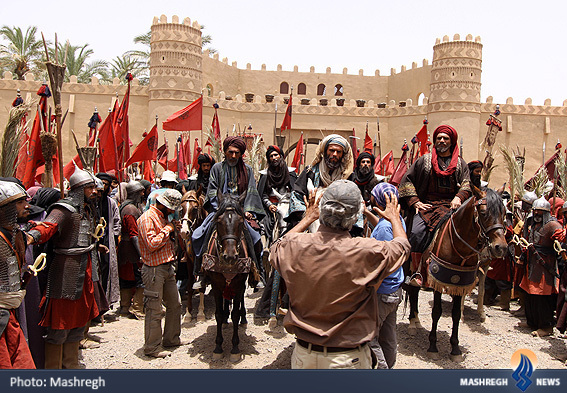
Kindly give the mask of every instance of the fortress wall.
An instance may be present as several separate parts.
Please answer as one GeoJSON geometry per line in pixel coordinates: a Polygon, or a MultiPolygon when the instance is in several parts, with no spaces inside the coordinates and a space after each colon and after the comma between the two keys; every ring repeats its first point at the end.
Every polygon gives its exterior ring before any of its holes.
{"type": "MultiPolygon", "coordinates": [[[[103,121],[107,117],[108,109],[113,103],[117,92],[121,103],[128,86],[119,85],[117,80],[115,85],[98,85],[96,79],[94,84],[64,83],[62,87],[62,94],[61,99],[63,114],[70,109],[62,129],[63,156],[64,164],[71,160],[76,153],[75,144],[70,131],[74,130],[80,144],[85,144],[88,131],[87,125],[96,106],[103,121]]],[[[10,75],[6,75],[10,79],[0,79],[0,126],[2,134],[8,119],[9,110],[12,102],[15,98],[17,89],[21,90],[22,97],[25,101],[29,97],[38,104],[39,98],[36,93],[41,86],[41,81],[34,81],[32,75],[28,74],[28,80],[24,81],[12,80],[10,75]]],[[[129,116],[130,128],[130,137],[135,146],[142,139],[141,135],[147,127],[147,112],[148,104],[147,87],[137,85],[137,80],[134,80],[131,88],[129,116]]],[[[50,96],[48,103],[54,115],[54,105],[53,100],[50,96]]],[[[37,109],[30,115],[32,123],[37,109]]]]}
{"type": "Polygon", "coordinates": [[[425,59],[423,62],[424,63],[423,67],[410,69],[402,72],[394,74],[388,77],[388,100],[393,100],[397,102],[411,99],[414,105],[418,105],[422,103],[417,100],[422,92],[425,97],[429,97],[430,93],[431,65],[430,67],[425,59]]]}

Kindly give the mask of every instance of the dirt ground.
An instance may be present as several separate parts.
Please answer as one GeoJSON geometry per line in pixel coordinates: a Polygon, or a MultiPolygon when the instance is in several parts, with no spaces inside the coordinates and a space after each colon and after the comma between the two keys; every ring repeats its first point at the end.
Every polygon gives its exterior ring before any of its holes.
{"type": "MultiPolygon", "coordinates": [[[[175,348],[169,356],[163,359],[153,359],[142,354],[144,321],[122,317],[90,328],[90,332],[103,339],[100,348],[81,350],[81,361],[86,369],[289,369],[294,337],[287,333],[282,326],[283,318],[279,320],[278,326],[270,331],[265,320],[254,320],[253,311],[261,295],[248,288],[245,298],[247,310],[248,326],[240,326],[240,348],[242,352],[241,360],[232,364],[228,357],[231,346],[232,324],[223,327],[225,356],[220,360],[213,360],[212,354],[216,332],[216,324],[214,318],[214,300],[208,293],[205,298],[205,313],[207,318],[205,322],[197,322],[195,317],[199,300],[197,296],[193,297],[193,317],[190,322],[183,320],[181,338],[191,340],[188,345],[175,348]]],[[[452,362],[449,358],[450,347],[449,338],[452,324],[450,314],[450,297],[443,295],[443,314],[439,323],[438,338],[438,347],[441,355],[439,360],[432,360],[427,357],[428,337],[431,321],[430,315],[433,298],[432,292],[421,291],[419,308],[421,321],[424,327],[414,337],[408,335],[408,312],[402,303],[398,310],[398,357],[395,369],[511,369],[510,358],[517,349],[530,349],[536,354],[538,361],[537,369],[566,369],[564,360],[567,356],[567,341],[555,331],[553,336],[541,338],[531,336],[529,329],[516,327],[519,319],[495,307],[486,308],[487,320],[481,324],[476,313],[475,292],[465,300],[464,319],[460,325],[460,344],[465,359],[459,363],[452,362]]],[[[518,303],[512,302],[512,311],[518,310],[518,303]]]]}

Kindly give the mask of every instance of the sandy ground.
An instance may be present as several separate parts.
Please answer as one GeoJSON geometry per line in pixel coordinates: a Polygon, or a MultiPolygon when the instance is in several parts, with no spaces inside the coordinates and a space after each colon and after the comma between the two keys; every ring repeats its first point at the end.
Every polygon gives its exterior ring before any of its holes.
{"type": "MultiPolygon", "coordinates": [[[[207,293],[205,300],[206,322],[196,322],[195,317],[199,300],[197,296],[193,297],[193,319],[182,323],[181,337],[190,341],[188,345],[175,348],[169,356],[163,359],[155,359],[145,356],[142,351],[144,322],[124,317],[92,327],[90,332],[102,338],[101,348],[81,350],[81,360],[86,369],[289,369],[295,339],[283,329],[281,318],[275,330],[269,330],[266,321],[254,320],[253,311],[261,295],[248,289],[245,298],[248,315],[248,325],[240,327],[240,348],[242,352],[241,360],[232,364],[228,357],[231,348],[232,324],[224,326],[224,357],[220,360],[213,360],[212,354],[216,332],[216,324],[214,320],[214,299],[207,293]]],[[[425,329],[419,330],[416,336],[408,336],[407,312],[402,302],[398,310],[398,348],[397,369],[504,369],[511,368],[510,359],[515,350],[526,348],[532,350],[537,356],[539,369],[566,369],[565,362],[560,360],[567,358],[567,340],[560,337],[556,330],[553,336],[542,338],[532,337],[528,329],[516,327],[518,319],[494,306],[486,308],[487,320],[480,324],[473,301],[476,292],[465,300],[464,320],[461,324],[459,338],[464,357],[463,362],[455,363],[449,359],[450,346],[449,339],[452,324],[450,314],[450,296],[443,296],[443,314],[439,324],[438,336],[439,360],[430,360],[426,353],[429,344],[428,335],[431,324],[430,312],[433,301],[432,292],[420,292],[420,318],[425,329]]],[[[512,312],[518,308],[517,302],[512,302],[512,312]]]]}

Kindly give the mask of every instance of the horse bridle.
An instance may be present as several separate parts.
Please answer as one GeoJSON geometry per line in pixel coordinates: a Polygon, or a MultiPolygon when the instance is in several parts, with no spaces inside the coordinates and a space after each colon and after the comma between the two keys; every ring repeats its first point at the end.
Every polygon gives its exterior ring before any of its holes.
{"type": "MultiPolygon", "coordinates": [[[[221,237],[220,239],[218,238],[215,240],[216,246],[217,255],[220,261],[221,258],[222,260],[222,252],[223,248],[222,243],[226,240],[235,240],[236,242],[236,247],[237,255],[240,254],[242,242],[242,234],[239,236],[229,234],[221,237]]],[[[223,214],[228,211],[232,211],[238,214],[234,208],[227,208],[223,214]]],[[[243,219],[244,221],[244,217],[241,216],[243,219]]]]}
{"type": "MultiPolygon", "coordinates": [[[[480,230],[481,241],[482,249],[485,245],[489,243],[490,239],[488,235],[491,231],[506,228],[501,224],[495,224],[487,228],[484,227],[481,220],[479,220],[479,214],[477,208],[482,205],[487,205],[486,197],[484,197],[476,201],[474,205],[476,214],[474,216],[475,223],[479,226],[480,230]]],[[[472,251],[478,255],[481,251],[473,247],[464,240],[458,233],[454,224],[453,215],[451,215],[449,219],[451,226],[452,230],[449,234],[454,233],[457,238],[472,251]]],[[[459,253],[455,250],[460,257],[463,258],[459,253]]]]}
{"type": "MultiPolygon", "coordinates": [[[[180,222],[182,223],[186,221],[190,224],[188,226],[191,236],[194,230],[193,227],[197,219],[197,217],[193,220],[190,219],[185,217],[181,217],[183,218],[180,218],[180,222]]],[[[199,202],[196,198],[192,197],[190,197],[186,199],[181,202],[192,202],[197,203],[197,210],[199,207],[199,202]]]]}

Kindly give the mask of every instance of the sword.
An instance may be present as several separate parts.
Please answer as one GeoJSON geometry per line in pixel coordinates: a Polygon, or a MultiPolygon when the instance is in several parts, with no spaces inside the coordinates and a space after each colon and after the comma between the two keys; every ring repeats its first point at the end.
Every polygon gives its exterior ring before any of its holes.
{"type": "Polygon", "coordinates": [[[46,265],[46,253],[41,253],[36,259],[32,265],[28,265],[26,270],[23,275],[21,282],[21,289],[25,289],[32,277],[37,276],[37,273],[45,269],[46,265]]]}

